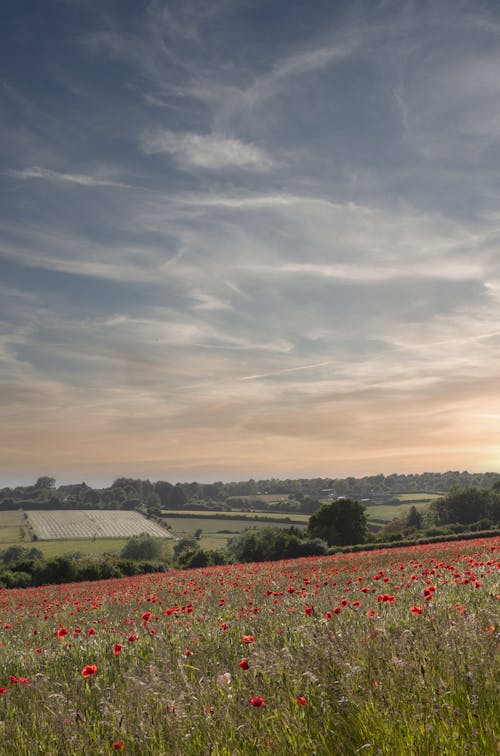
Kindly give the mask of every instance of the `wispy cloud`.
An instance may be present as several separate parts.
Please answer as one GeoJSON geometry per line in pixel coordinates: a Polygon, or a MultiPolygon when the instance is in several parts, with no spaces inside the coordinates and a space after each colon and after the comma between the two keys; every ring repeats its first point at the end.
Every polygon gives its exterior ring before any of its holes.
{"type": "Polygon", "coordinates": [[[102,177],[82,174],[70,174],[36,166],[20,169],[14,169],[6,171],[7,175],[23,180],[29,180],[38,179],[56,183],[64,183],[75,184],[86,187],[100,187],[137,188],[129,184],[111,179],[102,177]]]}
{"type": "Polygon", "coordinates": [[[155,132],[144,134],[141,140],[141,147],[146,154],[169,154],[182,165],[187,165],[210,170],[216,170],[228,168],[235,168],[259,171],[269,171],[273,166],[274,162],[266,152],[253,144],[244,143],[238,139],[219,134],[175,133],[171,131],[160,130],[155,132]]]}

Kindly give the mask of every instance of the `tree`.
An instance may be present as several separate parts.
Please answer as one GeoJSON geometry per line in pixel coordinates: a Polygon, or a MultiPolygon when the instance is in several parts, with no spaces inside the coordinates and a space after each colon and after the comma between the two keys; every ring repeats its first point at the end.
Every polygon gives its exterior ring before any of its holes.
{"type": "Polygon", "coordinates": [[[346,498],[324,504],[310,517],[308,529],[311,536],[324,539],[330,545],[347,545],[363,543],[365,539],[367,530],[367,521],[365,513],[365,506],[358,501],[350,498],[346,498]]]}
{"type": "Polygon", "coordinates": [[[184,493],[182,488],[178,482],[172,489],[168,497],[167,509],[182,509],[186,503],[187,499],[184,493]]]}
{"type": "Polygon", "coordinates": [[[421,529],[423,525],[423,519],[421,513],[413,504],[406,517],[405,524],[407,528],[421,529]]]}
{"type": "Polygon", "coordinates": [[[161,554],[161,547],[159,541],[144,533],[138,536],[134,536],[128,540],[121,552],[121,556],[126,559],[141,560],[151,560],[158,559],[161,554]]]}

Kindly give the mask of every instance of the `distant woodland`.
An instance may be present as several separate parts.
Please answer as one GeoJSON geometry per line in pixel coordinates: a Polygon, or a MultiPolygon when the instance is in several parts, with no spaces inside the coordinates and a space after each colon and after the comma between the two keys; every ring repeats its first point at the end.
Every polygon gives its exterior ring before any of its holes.
{"type": "Polygon", "coordinates": [[[368,502],[388,501],[402,494],[423,492],[445,494],[456,488],[471,488],[490,489],[500,478],[500,474],[492,472],[476,473],[450,471],[443,473],[373,475],[359,478],[324,478],[272,479],[206,483],[190,482],[176,483],[120,477],[106,488],[93,488],[84,482],[57,486],[54,477],[41,477],[32,485],[0,489],[0,507],[5,508],[97,508],[167,510],[211,508],[220,509],[278,510],[311,513],[311,506],[317,507],[320,499],[354,498],[368,502]]]}

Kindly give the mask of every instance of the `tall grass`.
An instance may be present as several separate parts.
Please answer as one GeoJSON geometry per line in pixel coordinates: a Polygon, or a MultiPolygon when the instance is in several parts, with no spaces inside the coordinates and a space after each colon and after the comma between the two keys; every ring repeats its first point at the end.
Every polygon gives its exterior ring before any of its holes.
{"type": "Polygon", "coordinates": [[[272,563],[236,565],[91,583],[0,592],[0,687],[0,752],[16,754],[103,754],[121,750],[125,753],[231,756],[235,754],[475,754],[483,756],[500,752],[498,697],[500,680],[498,619],[500,538],[272,563]],[[96,665],[97,674],[83,677],[84,665],[96,665]]]}

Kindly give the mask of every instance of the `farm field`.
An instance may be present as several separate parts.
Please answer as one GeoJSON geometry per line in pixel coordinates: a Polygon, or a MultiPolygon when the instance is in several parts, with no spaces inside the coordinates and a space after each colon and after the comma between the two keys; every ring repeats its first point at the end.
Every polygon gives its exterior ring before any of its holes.
{"type": "MultiPolygon", "coordinates": [[[[401,518],[407,515],[413,505],[402,502],[400,505],[376,504],[366,506],[366,514],[368,522],[384,523],[388,523],[395,518],[401,518]]],[[[426,505],[423,502],[422,505],[416,504],[414,505],[419,511],[423,511],[426,505]]]]}
{"type": "Polygon", "coordinates": [[[397,497],[400,501],[420,501],[423,503],[428,503],[444,495],[444,492],[443,494],[427,492],[417,492],[415,493],[398,494],[397,497]]]}
{"type": "Polygon", "coordinates": [[[6,510],[0,512],[0,549],[13,544],[21,543],[21,528],[23,528],[25,524],[23,514],[20,510],[6,510]]]}
{"type": "Polygon", "coordinates": [[[497,704],[500,678],[499,649],[500,537],[269,563],[232,565],[88,583],[0,591],[0,718],[0,752],[20,754],[95,755],[121,751],[134,754],[248,756],[262,753],[340,755],[368,752],[382,755],[431,754],[483,756],[500,752],[497,704]]]}
{"type": "Polygon", "coordinates": [[[27,515],[34,533],[39,540],[125,538],[146,533],[153,537],[164,538],[172,538],[171,534],[165,529],[135,511],[107,510],[73,510],[28,510],[27,515]]]}
{"type": "MultiPolygon", "coordinates": [[[[293,518],[294,522],[287,522],[279,517],[270,522],[255,521],[251,515],[245,519],[238,519],[234,517],[200,517],[194,516],[190,517],[174,516],[169,519],[168,514],[164,520],[172,529],[172,533],[176,538],[193,537],[197,531],[201,529],[200,545],[204,548],[215,549],[224,547],[229,539],[239,534],[249,527],[290,527],[293,523],[298,527],[302,526],[300,522],[295,522],[296,518],[293,518]]],[[[304,527],[307,523],[308,517],[303,522],[304,527]]]]}

